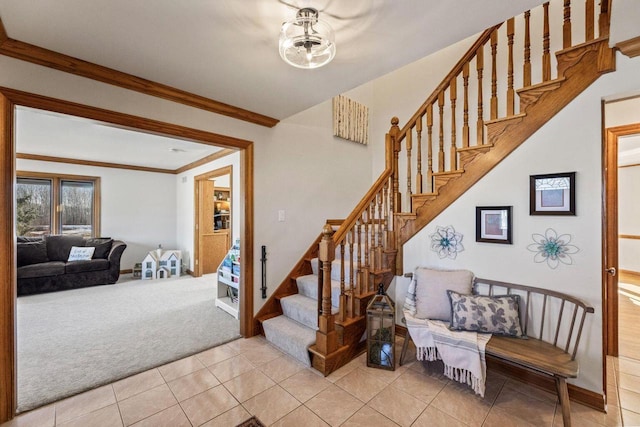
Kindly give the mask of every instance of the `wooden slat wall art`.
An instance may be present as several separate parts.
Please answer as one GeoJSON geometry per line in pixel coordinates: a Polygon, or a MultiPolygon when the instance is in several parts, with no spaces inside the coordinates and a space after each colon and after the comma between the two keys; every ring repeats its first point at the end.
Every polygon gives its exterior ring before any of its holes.
{"type": "Polygon", "coordinates": [[[368,107],[342,95],[333,98],[333,117],[334,119],[333,132],[335,136],[366,145],[368,144],[369,136],[369,111],[368,107]]]}

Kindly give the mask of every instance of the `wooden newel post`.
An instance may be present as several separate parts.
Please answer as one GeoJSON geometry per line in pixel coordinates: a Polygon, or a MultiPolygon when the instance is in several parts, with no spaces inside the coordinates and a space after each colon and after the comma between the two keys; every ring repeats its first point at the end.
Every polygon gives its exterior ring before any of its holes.
{"type": "Polygon", "coordinates": [[[335,257],[335,244],[332,237],[334,232],[330,225],[326,224],[323,228],[321,241],[319,245],[319,253],[318,257],[323,272],[321,302],[321,311],[318,321],[318,330],[316,333],[316,349],[323,354],[328,354],[336,350],[338,345],[334,322],[334,315],[331,314],[331,264],[335,257]]]}
{"type": "Polygon", "coordinates": [[[399,179],[398,174],[399,170],[398,166],[399,160],[399,153],[401,150],[401,144],[398,137],[400,130],[398,126],[399,118],[394,116],[391,120],[391,127],[389,133],[393,149],[393,187],[392,191],[393,211],[394,213],[401,212],[402,207],[401,202],[401,194],[399,190],[399,179]]]}

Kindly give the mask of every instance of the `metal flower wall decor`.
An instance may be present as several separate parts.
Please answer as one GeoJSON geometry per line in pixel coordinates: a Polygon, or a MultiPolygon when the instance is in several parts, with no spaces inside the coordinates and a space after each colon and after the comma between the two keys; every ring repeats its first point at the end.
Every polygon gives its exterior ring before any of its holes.
{"type": "Polygon", "coordinates": [[[446,227],[436,226],[436,232],[430,235],[431,241],[431,249],[436,252],[441,259],[447,257],[455,260],[457,253],[465,250],[461,242],[463,238],[462,234],[455,231],[454,227],[450,225],[446,227]]]}
{"type": "Polygon", "coordinates": [[[554,229],[550,228],[546,230],[545,235],[535,233],[531,235],[535,243],[527,245],[527,249],[532,252],[536,252],[533,262],[540,263],[546,262],[551,269],[557,268],[560,263],[571,265],[573,261],[570,255],[577,253],[580,248],[570,244],[571,240],[571,236],[567,234],[558,235],[554,229]]]}

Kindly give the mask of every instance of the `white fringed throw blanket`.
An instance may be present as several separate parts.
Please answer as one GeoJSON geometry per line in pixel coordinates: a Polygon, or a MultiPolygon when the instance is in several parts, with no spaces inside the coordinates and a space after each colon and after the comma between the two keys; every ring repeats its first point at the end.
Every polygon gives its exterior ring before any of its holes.
{"type": "Polygon", "coordinates": [[[442,360],[444,364],[444,375],[450,379],[470,385],[474,391],[484,398],[486,374],[485,347],[492,335],[460,331],[449,331],[447,322],[418,319],[406,315],[407,327],[417,348],[417,359],[421,361],[429,361],[442,360]]]}
{"type": "Polygon", "coordinates": [[[448,330],[448,323],[441,321],[415,318],[415,280],[413,280],[409,287],[404,309],[407,328],[417,348],[417,361],[429,361],[442,360],[444,364],[444,375],[453,380],[467,384],[478,394],[484,398],[486,375],[485,347],[491,336],[490,334],[479,334],[475,332],[457,331],[448,330]]]}

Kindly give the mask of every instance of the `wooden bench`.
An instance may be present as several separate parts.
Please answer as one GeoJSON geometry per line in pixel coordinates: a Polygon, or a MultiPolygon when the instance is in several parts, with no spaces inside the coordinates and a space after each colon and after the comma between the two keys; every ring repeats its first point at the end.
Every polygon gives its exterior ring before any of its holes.
{"type": "MultiPolygon", "coordinates": [[[[476,278],[474,282],[474,295],[494,295],[517,294],[521,296],[521,302],[519,307],[522,330],[529,338],[523,339],[493,335],[486,345],[486,354],[512,365],[519,366],[554,378],[559,401],[561,405],[564,425],[566,427],[571,425],[569,396],[566,379],[578,377],[579,367],[576,355],[585,319],[587,313],[594,313],[594,308],[576,298],[557,291],[491,280],[476,278]]],[[[400,366],[403,363],[411,336],[408,332],[404,342],[400,358],[400,366]]]]}

